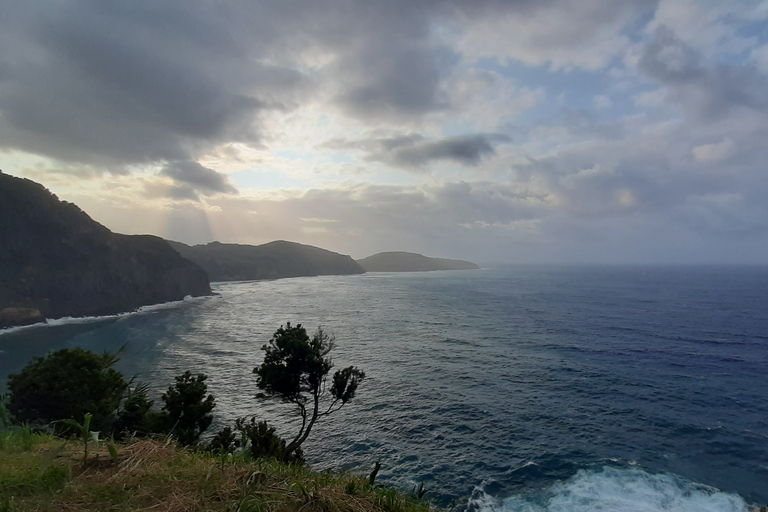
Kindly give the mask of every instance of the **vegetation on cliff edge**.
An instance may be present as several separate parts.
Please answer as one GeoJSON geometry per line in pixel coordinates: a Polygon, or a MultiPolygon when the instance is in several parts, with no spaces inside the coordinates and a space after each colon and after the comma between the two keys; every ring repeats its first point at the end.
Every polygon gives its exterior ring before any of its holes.
{"type": "Polygon", "coordinates": [[[113,459],[105,443],[89,451],[89,464],[83,467],[83,444],[40,434],[26,434],[22,431],[0,432],[0,512],[38,511],[103,510],[127,511],[151,509],[161,511],[355,512],[428,512],[431,505],[416,496],[369,483],[369,477],[342,473],[317,473],[303,466],[285,464],[272,459],[249,460],[238,456],[214,456],[178,448],[172,441],[132,440],[116,446],[113,459]]]}

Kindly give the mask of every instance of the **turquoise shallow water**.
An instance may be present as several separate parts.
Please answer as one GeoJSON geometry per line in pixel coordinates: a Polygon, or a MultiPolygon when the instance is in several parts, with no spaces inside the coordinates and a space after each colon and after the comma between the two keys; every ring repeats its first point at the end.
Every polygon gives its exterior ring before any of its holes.
{"type": "Polygon", "coordinates": [[[319,277],[215,285],[219,296],[111,319],[27,328],[0,335],[0,383],[34,356],[65,345],[110,351],[126,345],[120,369],[151,383],[158,395],[176,375],[188,369],[209,374],[210,389],[217,397],[216,421],[219,426],[251,413],[271,421],[287,436],[293,429],[285,406],[257,401],[253,367],[261,361],[261,347],[280,324],[290,321],[314,329],[318,324],[337,335],[336,365],[357,364],[369,375],[355,401],[317,427],[305,448],[310,462],[317,469],[338,468],[368,472],[376,460],[383,461],[381,479],[407,488],[423,481],[441,504],[456,499],[473,509],[517,511],[562,510],[744,510],[744,502],[768,505],[768,337],[768,268],[689,267],[508,267],[478,271],[319,277]]]}

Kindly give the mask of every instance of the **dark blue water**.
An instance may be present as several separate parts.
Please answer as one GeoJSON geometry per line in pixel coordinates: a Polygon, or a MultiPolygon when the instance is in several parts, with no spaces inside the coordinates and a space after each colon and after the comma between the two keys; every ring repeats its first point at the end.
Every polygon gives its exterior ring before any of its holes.
{"type": "Polygon", "coordinates": [[[240,415],[255,414],[274,423],[287,437],[293,430],[289,408],[257,400],[252,368],[260,362],[262,345],[282,322],[300,322],[312,329],[319,324],[337,336],[336,364],[361,366],[368,376],[355,401],[317,427],[305,448],[310,462],[317,469],[336,468],[368,472],[376,460],[382,460],[381,479],[407,488],[423,481],[441,504],[455,499],[473,509],[518,511],[561,510],[745,510],[745,503],[768,504],[768,268],[690,267],[510,267],[477,271],[306,278],[217,285],[219,297],[104,321],[22,329],[0,336],[0,379],[22,367],[31,357],[65,345],[110,351],[126,345],[121,370],[152,383],[158,393],[179,373],[187,369],[208,373],[211,391],[217,396],[217,424],[227,424],[240,415]]]}

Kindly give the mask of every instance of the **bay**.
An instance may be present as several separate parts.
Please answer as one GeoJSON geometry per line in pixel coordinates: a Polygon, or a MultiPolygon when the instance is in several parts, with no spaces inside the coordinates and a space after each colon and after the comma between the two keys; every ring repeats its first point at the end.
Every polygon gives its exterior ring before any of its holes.
{"type": "Polygon", "coordinates": [[[318,425],[305,446],[308,461],[315,468],[369,472],[376,461],[382,461],[381,481],[408,489],[423,482],[437,502],[484,510],[590,510],[608,504],[615,510],[743,510],[744,502],[768,504],[768,269],[764,267],[557,267],[513,266],[473,271],[314,277],[214,285],[217,297],[188,301],[131,315],[26,328],[0,334],[0,386],[32,358],[57,348],[79,346],[98,351],[124,349],[119,369],[151,384],[155,397],[182,371],[205,372],[217,403],[214,429],[247,414],[271,421],[285,437],[295,430],[289,405],[259,401],[252,368],[261,362],[262,346],[281,323],[301,323],[311,331],[319,325],[337,337],[334,361],[338,367],[355,364],[368,374],[354,401],[318,425]]]}

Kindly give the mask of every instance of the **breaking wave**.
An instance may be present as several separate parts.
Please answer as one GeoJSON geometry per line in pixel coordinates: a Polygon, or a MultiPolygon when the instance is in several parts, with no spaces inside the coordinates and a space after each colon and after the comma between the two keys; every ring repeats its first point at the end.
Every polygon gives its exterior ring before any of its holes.
{"type": "Polygon", "coordinates": [[[593,512],[597,511],[632,512],[748,512],[749,508],[745,501],[738,495],[725,493],[711,487],[691,482],[677,476],[668,474],[652,474],[639,469],[618,469],[606,467],[599,471],[580,471],[570,479],[552,486],[544,492],[534,496],[513,496],[499,501],[478,488],[469,505],[469,510],[480,512],[593,512]]]}
{"type": "Polygon", "coordinates": [[[189,302],[206,300],[218,297],[218,295],[195,297],[187,295],[184,299],[151,305],[142,306],[132,311],[110,315],[94,316],[72,317],[65,317],[53,319],[46,319],[42,322],[20,326],[0,329],[0,335],[13,333],[23,330],[32,329],[49,326],[57,326],[75,324],[82,324],[102,321],[116,319],[138,314],[149,313],[155,311],[176,308],[189,302]]]}

